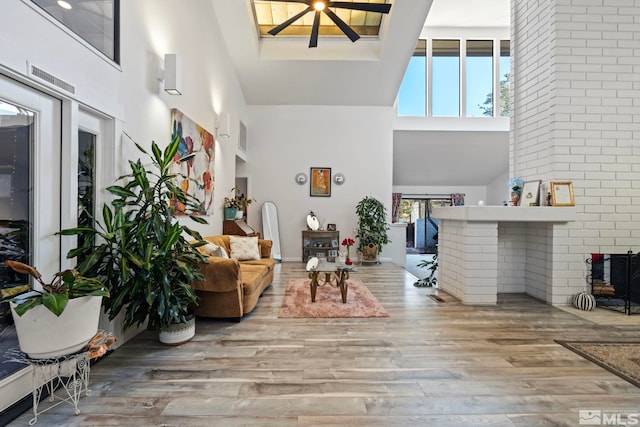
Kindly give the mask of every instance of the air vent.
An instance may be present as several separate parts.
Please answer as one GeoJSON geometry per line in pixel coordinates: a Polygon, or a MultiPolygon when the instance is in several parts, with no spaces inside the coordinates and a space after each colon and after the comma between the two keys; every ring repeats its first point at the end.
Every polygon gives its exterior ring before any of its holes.
{"type": "Polygon", "coordinates": [[[240,128],[238,146],[239,148],[242,152],[247,153],[247,130],[245,124],[242,122],[240,122],[240,128]]]}
{"type": "Polygon", "coordinates": [[[45,71],[40,68],[30,64],[30,74],[44,81],[65,91],[75,95],[75,87],[63,80],[45,71]]]}

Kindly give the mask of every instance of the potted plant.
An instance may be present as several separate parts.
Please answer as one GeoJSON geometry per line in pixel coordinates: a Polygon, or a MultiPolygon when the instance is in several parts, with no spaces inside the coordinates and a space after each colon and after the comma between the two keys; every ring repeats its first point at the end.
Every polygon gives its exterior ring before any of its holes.
{"type": "Polygon", "coordinates": [[[241,219],[244,217],[244,213],[248,207],[254,200],[246,197],[237,186],[231,189],[232,197],[226,197],[224,205],[224,219],[241,219]]]}
{"type": "Polygon", "coordinates": [[[356,206],[356,214],[358,217],[358,222],[356,236],[359,240],[358,247],[358,252],[360,252],[363,261],[377,261],[383,245],[389,243],[388,234],[389,227],[386,221],[386,209],[382,203],[375,198],[367,196],[360,201],[356,206]]]}
{"type": "Polygon", "coordinates": [[[31,276],[38,285],[26,284],[1,290],[2,300],[9,300],[11,310],[16,328],[20,349],[31,358],[52,358],[76,352],[82,349],[97,332],[102,298],[110,296],[107,288],[99,279],[82,276],[75,270],[66,270],[55,274],[50,283],[45,283],[40,273],[34,268],[21,262],[8,260],[3,263],[17,273],[31,276]]]}
{"type": "MultiPolygon", "coordinates": [[[[225,197],[224,202],[224,220],[232,220],[236,217],[238,209],[238,201],[234,195],[230,197],[225,197]]],[[[232,191],[233,193],[233,188],[232,191]]]]}
{"type": "MultiPolygon", "coordinates": [[[[172,162],[187,160],[175,158],[181,140],[177,136],[162,152],[154,141],[151,145],[152,155],[136,143],[138,150],[150,158],[152,168],[148,169],[141,160],[129,161],[130,173],[119,178],[123,183],[106,188],[114,197],[110,204],[103,205],[101,222],[95,219],[92,225],[63,230],[60,234],[81,236],[80,246],[67,254],[68,259],[88,254],[76,267],[81,272],[104,278],[110,290],[111,296],[107,308],[111,321],[122,311],[124,328],[148,322],[148,327],[160,331],[160,341],[170,344],[179,344],[192,338],[196,332],[191,308],[197,303],[197,297],[190,283],[203,278],[199,270],[205,258],[196,248],[205,244],[199,233],[180,223],[174,216],[175,206],[184,207],[187,214],[198,212],[200,203],[197,199],[175,184],[176,175],[171,173],[172,162]],[[195,241],[189,242],[185,235],[191,236],[195,241]]],[[[191,219],[202,224],[207,223],[203,218],[190,214],[191,219]]]]}

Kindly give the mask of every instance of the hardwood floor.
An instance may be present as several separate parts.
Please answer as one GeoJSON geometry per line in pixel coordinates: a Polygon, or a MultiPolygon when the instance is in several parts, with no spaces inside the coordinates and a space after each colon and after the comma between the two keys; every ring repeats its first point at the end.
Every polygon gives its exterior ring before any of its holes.
{"type": "MultiPolygon", "coordinates": [[[[303,263],[278,264],[274,284],[266,290],[254,311],[238,323],[198,318],[196,338],[181,347],[160,346],[154,332],[144,332],[91,368],[91,395],[80,399],[80,415],[74,416],[72,406],[62,405],[40,416],[37,425],[200,426],[348,427],[361,426],[487,426],[578,425],[578,411],[584,409],[636,413],[640,411],[640,389],[559,345],[554,340],[622,339],[638,340],[640,316],[630,318],[618,313],[578,313],[572,308],[558,309],[524,295],[502,295],[496,307],[467,307],[440,291],[442,303],[426,296],[438,290],[413,287],[414,276],[391,264],[358,267],[358,276],[386,308],[390,318],[350,319],[278,319],[277,314],[289,278],[306,277],[303,263]]],[[[26,413],[9,425],[25,426],[32,414],[26,413]]]]}

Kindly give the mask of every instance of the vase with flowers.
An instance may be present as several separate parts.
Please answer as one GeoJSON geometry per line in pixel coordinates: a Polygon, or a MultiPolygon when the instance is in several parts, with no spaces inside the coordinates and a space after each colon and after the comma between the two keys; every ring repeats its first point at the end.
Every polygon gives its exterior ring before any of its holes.
{"type": "Polygon", "coordinates": [[[352,261],[350,259],[350,247],[355,244],[355,243],[354,239],[350,238],[344,238],[341,244],[346,247],[347,251],[347,253],[345,261],[345,265],[352,265],[352,261]]]}
{"type": "Polygon", "coordinates": [[[241,219],[244,217],[244,213],[250,204],[255,200],[251,198],[247,198],[241,191],[238,187],[234,187],[231,189],[232,197],[225,197],[224,202],[224,219],[241,219]]]}
{"type": "Polygon", "coordinates": [[[520,178],[514,177],[509,180],[508,185],[510,190],[511,204],[513,206],[519,206],[519,201],[522,191],[524,185],[524,181],[520,178]]]}

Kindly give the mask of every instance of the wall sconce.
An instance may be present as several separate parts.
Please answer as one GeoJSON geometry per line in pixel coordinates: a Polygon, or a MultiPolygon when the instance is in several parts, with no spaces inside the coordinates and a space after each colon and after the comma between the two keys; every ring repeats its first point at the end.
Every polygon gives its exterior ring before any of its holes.
{"type": "Polygon", "coordinates": [[[230,120],[230,115],[227,113],[221,113],[216,116],[216,131],[217,135],[221,138],[228,138],[231,136],[230,125],[231,127],[230,120]]]}
{"type": "Polygon", "coordinates": [[[303,185],[307,182],[307,178],[306,174],[302,173],[298,173],[295,177],[296,184],[303,185]]]}
{"type": "Polygon", "coordinates": [[[337,185],[341,185],[345,182],[345,178],[344,174],[340,173],[336,173],[333,178],[334,183],[337,185]]]}
{"type": "Polygon", "coordinates": [[[182,95],[182,69],[180,59],[177,54],[164,54],[164,72],[161,80],[164,80],[164,90],[171,95],[182,95]]]}

